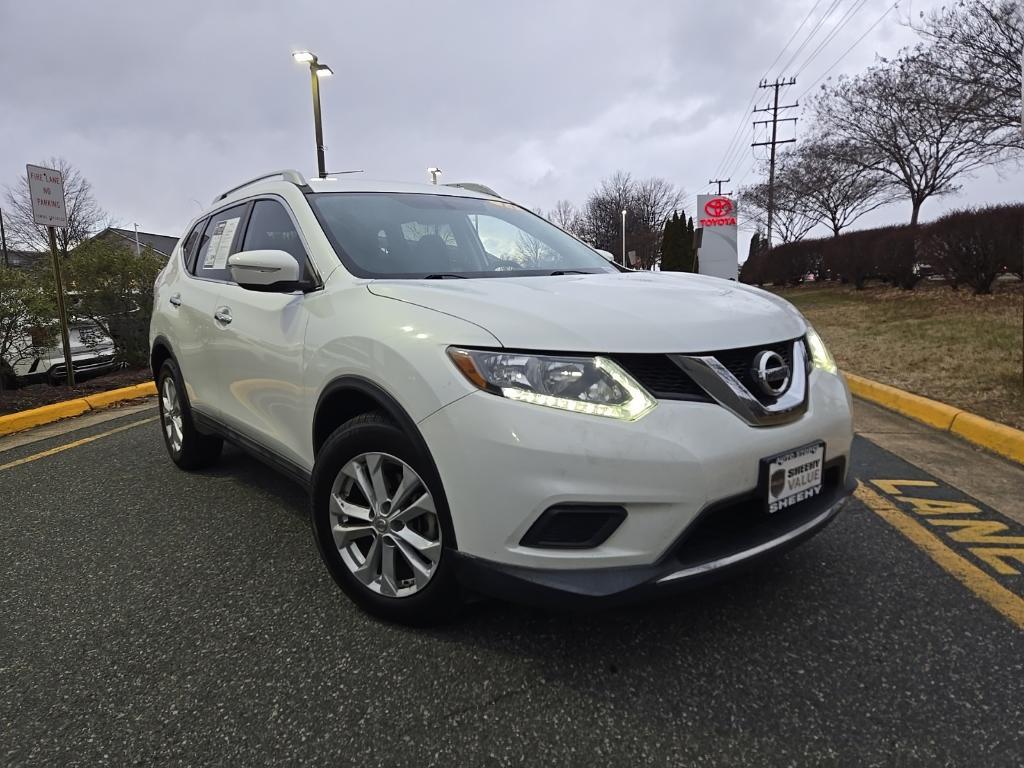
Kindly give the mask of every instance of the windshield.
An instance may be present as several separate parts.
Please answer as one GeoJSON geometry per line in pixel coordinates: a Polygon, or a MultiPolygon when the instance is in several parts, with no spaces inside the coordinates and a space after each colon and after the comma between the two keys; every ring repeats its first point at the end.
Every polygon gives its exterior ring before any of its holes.
{"type": "Polygon", "coordinates": [[[568,273],[615,272],[614,268],[598,253],[543,219],[511,203],[465,197],[424,194],[388,193],[317,193],[307,198],[342,261],[356,276],[396,278],[494,277],[568,273]]]}

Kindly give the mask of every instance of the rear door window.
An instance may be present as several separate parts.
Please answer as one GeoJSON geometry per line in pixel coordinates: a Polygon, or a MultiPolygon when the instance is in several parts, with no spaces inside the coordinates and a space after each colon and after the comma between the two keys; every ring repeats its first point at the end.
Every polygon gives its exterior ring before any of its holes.
{"type": "Polygon", "coordinates": [[[182,253],[185,266],[190,273],[194,273],[199,241],[206,223],[205,218],[195,224],[182,243],[182,253]]]}
{"type": "Polygon", "coordinates": [[[241,232],[249,205],[245,203],[219,212],[210,217],[198,246],[196,263],[194,273],[197,277],[228,282],[232,281],[227,266],[227,260],[230,255],[240,250],[241,232]]]}

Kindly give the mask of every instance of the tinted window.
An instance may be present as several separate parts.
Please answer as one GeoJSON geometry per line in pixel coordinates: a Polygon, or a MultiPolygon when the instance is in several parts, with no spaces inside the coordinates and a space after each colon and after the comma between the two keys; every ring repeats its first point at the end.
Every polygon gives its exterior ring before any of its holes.
{"type": "Polygon", "coordinates": [[[201,220],[195,224],[191,231],[187,235],[182,245],[183,258],[186,268],[189,272],[194,272],[195,268],[196,255],[201,234],[205,225],[205,220],[201,220]]]}
{"type": "Polygon", "coordinates": [[[230,282],[231,278],[226,264],[228,256],[239,250],[237,243],[241,240],[240,230],[248,203],[221,211],[210,218],[198,246],[198,257],[194,272],[199,277],[230,282]]]}
{"type": "Polygon", "coordinates": [[[244,243],[242,250],[283,250],[295,257],[302,270],[302,279],[307,276],[307,256],[298,233],[285,207],[279,202],[268,200],[257,200],[254,205],[246,231],[244,243]]]}
{"type": "Polygon", "coordinates": [[[518,206],[503,201],[434,194],[365,193],[322,193],[307,196],[320,222],[339,255],[350,270],[358,276],[420,278],[435,274],[456,274],[471,277],[499,277],[567,271],[597,273],[615,271],[601,255],[548,222],[518,206]]]}

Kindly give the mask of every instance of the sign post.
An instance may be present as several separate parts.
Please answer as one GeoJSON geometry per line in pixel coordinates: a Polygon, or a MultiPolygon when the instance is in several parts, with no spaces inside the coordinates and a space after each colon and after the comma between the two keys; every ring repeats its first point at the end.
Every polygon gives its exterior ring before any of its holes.
{"type": "Polygon", "coordinates": [[[70,347],[69,331],[55,231],[55,227],[67,227],[68,223],[64,196],[63,179],[60,171],[27,164],[26,171],[32,206],[33,220],[35,224],[47,227],[57,296],[57,303],[66,372],[66,382],[70,388],[75,382],[70,347]]]}
{"type": "Polygon", "coordinates": [[[697,199],[699,229],[702,233],[699,245],[699,270],[701,274],[732,280],[736,280],[738,275],[737,212],[736,202],[726,195],[699,195],[697,199]]]}

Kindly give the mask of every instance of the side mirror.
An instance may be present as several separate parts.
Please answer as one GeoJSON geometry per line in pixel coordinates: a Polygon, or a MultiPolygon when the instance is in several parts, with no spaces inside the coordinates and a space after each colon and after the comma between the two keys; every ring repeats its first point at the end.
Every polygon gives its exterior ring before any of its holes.
{"type": "Polygon", "coordinates": [[[606,250],[600,249],[595,248],[596,252],[610,262],[616,262],[616,258],[614,254],[606,250]]]}
{"type": "Polygon", "coordinates": [[[246,250],[229,256],[227,264],[233,279],[240,286],[250,290],[274,292],[282,292],[295,290],[300,287],[299,283],[301,272],[299,264],[293,256],[284,250],[246,250]]]}

